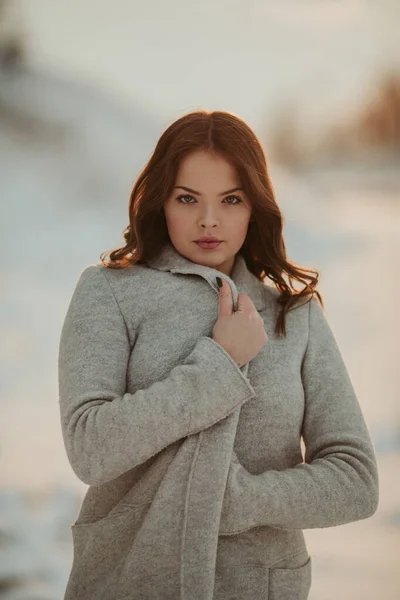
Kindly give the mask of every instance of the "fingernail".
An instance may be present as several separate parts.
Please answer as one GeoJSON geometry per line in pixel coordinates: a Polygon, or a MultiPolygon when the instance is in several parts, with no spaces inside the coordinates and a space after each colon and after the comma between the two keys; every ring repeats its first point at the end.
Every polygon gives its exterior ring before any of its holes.
{"type": "Polygon", "coordinates": [[[218,287],[220,287],[221,288],[223,284],[222,283],[222,279],[218,276],[217,275],[216,280],[218,287]]]}

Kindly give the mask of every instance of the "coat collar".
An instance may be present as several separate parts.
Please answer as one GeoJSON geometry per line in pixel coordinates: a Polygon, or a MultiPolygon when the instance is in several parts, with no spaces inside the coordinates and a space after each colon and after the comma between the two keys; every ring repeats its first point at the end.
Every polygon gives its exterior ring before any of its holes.
{"type": "Polygon", "coordinates": [[[251,299],[256,309],[260,311],[264,309],[265,305],[263,287],[264,285],[248,268],[244,258],[239,251],[236,255],[235,260],[230,277],[214,268],[198,264],[188,259],[179,253],[169,239],[162,248],[161,252],[154,258],[147,261],[148,266],[155,269],[174,273],[198,275],[206,279],[212,288],[219,294],[219,289],[215,280],[216,276],[226,279],[231,286],[233,297],[234,310],[237,311],[237,298],[238,294],[243,293],[247,294],[251,299]]]}

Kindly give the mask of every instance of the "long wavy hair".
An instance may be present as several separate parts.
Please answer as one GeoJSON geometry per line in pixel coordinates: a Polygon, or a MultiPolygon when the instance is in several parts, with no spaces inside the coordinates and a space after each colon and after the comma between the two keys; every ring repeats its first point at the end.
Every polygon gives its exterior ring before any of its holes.
{"type": "Polygon", "coordinates": [[[150,158],[139,175],[132,189],[129,204],[129,225],[123,232],[125,246],[100,254],[100,260],[106,267],[118,269],[144,263],[158,254],[169,239],[163,205],[172,192],[181,160],[191,152],[199,150],[209,150],[216,151],[233,165],[239,175],[241,183],[252,206],[252,214],[245,240],[240,250],[250,271],[263,282],[267,276],[280,293],[276,301],[280,308],[275,319],[275,335],[286,335],[286,313],[306,297],[316,295],[323,306],[320,292],[315,289],[318,283],[319,271],[301,267],[288,260],[282,232],[283,226],[283,217],[276,201],[262,145],[253,131],[241,118],[229,112],[202,109],[187,114],[172,123],[162,134],[150,158]],[[305,287],[300,290],[295,290],[293,279],[302,282],[305,287]]]}

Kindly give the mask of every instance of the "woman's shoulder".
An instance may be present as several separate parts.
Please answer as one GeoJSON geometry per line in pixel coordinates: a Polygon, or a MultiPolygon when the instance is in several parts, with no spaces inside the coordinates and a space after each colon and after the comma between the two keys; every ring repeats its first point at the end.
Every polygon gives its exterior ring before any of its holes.
{"type": "Polygon", "coordinates": [[[79,274],[79,280],[83,281],[87,281],[91,280],[95,282],[97,280],[101,282],[105,278],[109,283],[121,281],[125,282],[128,279],[140,276],[146,276],[149,270],[147,266],[142,264],[137,264],[122,268],[117,268],[109,267],[100,261],[98,261],[85,265],[79,274]]]}
{"type": "MultiPolygon", "coordinates": [[[[276,287],[272,282],[268,282],[265,278],[265,280],[261,282],[265,300],[267,304],[274,305],[279,304],[279,300],[283,294],[276,287]]],[[[310,295],[306,296],[306,297],[299,299],[297,303],[290,309],[299,308],[302,306],[307,305],[310,299],[310,295]]]]}
{"type": "MultiPolygon", "coordinates": [[[[297,302],[290,306],[285,315],[285,328],[289,337],[293,335],[296,337],[306,338],[308,334],[311,313],[318,313],[322,310],[316,297],[309,294],[297,299],[297,302]]],[[[282,294],[273,284],[267,283],[263,283],[262,287],[264,295],[265,314],[265,318],[269,318],[268,315],[274,315],[274,325],[282,308],[280,301],[282,294]]]]}
{"type": "MultiPolygon", "coordinates": [[[[265,302],[275,305],[279,303],[279,300],[282,294],[276,287],[273,283],[267,282],[265,279],[262,283],[262,287],[264,295],[265,302]]],[[[308,294],[303,297],[299,298],[296,303],[292,306],[290,310],[304,308],[307,313],[312,305],[313,306],[320,303],[315,295],[308,294]]]]}
{"type": "Polygon", "coordinates": [[[116,268],[108,267],[100,261],[96,261],[87,265],[80,271],[76,288],[99,294],[105,293],[109,294],[111,290],[115,294],[120,295],[131,294],[133,289],[141,289],[144,282],[148,275],[149,268],[145,265],[137,264],[122,268],[116,268]]]}

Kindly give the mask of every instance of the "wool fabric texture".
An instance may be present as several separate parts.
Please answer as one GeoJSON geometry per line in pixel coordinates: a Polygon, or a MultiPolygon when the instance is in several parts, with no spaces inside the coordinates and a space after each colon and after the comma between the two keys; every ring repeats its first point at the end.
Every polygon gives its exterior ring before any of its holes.
{"type": "Polygon", "coordinates": [[[379,485],[376,456],[367,425],[337,343],[322,308],[315,297],[287,312],[287,336],[279,338],[273,333],[278,290],[250,273],[242,253],[237,253],[230,277],[215,269],[192,262],[167,242],[158,256],[145,263],[118,270],[107,268],[100,262],[84,267],[73,292],[62,328],[58,356],[59,402],[62,433],[68,459],[77,477],[89,486],[72,527],[73,561],[64,600],[293,600],[307,600],[311,584],[311,560],[302,530],[337,526],[372,516],[378,507],[379,485]],[[240,368],[222,346],[212,339],[212,330],[219,314],[219,291],[215,276],[226,279],[232,291],[234,311],[240,293],[248,293],[263,321],[269,340],[255,358],[240,368]]]}

